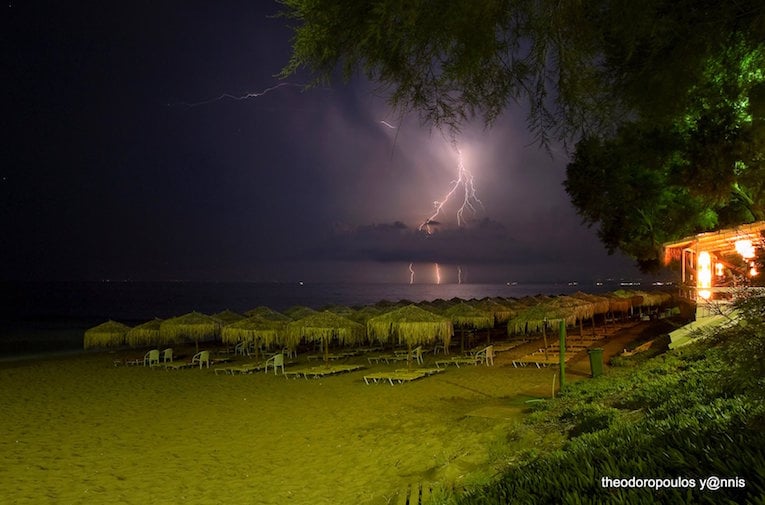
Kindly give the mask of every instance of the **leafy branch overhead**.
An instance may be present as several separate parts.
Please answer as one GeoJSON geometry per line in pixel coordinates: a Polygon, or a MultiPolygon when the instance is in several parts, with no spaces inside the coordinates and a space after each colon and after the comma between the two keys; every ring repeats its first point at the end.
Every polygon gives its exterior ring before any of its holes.
{"type": "Polygon", "coordinates": [[[417,111],[424,123],[456,133],[467,120],[479,117],[489,126],[514,102],[525,106],[529,128],[542,146],[555,139],[576,147],[568,170],[567,191],[586,222],[597,225],[607,249],[625,251],[646,266],[655,263],[657,244],[685,233],[764,218],[762,163],[765,146],[765,4],[756,0],[729,2],[686,0],[607,1],[473,0],[392,2],[377,0],[283,0],[284,16],[294,24],[293,54],[281,76],[309,70],[316,84],[363,74],[380,85],[398,112],[417,111]]]}

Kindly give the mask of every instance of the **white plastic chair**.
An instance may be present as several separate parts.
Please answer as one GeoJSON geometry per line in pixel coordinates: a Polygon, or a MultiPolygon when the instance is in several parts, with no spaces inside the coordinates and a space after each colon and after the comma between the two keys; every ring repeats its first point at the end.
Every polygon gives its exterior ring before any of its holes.
{"type": "Polygon", "coordinates": [[[480,359],[482,363],[488,366],[494,366],[494,359],[495,353],[493,345],[489,345],[480,351],[476,354],[476,358],[480,359]]]}
{"type": "Polygon", "coordinates": [[[164,363],[173,362],[173,349],[171,348],[167,348],[162,351],[162,360],[164,363]]]}
{"type": "Polygon", "coordinates": [[[205,363],[209,369],[210,363],[210,358],[209,351],[201,351],[194,355],[191,362],[192,366],[198,363],[200,370],[205,363]]]}
{"type": "Polygon", "coordinates": [[[249,356],[250,354],[250,342],[244,342],[244,341],[236,344],[235,349],[235,355],[249,356]]]}
{"type": "Polygon", "coordinates": [[[160,353],[158,349],[154,349],[147,352],[144,357],[144,366],[149,366],[158,365],[160,360],[160,353]]]}
{"type": "Polygon", "coordinates": [[[277,368],[281,367],[283,375],[284,373],[284,354],[278,353],[273,356],[266,361],[265,366],[265,373],[267,373],[269,366],[273,366],[274,374],[277,374],[277,368]]]}
{"type": "Polygon", "coordinates": [[[424,362],[422,346],[419,346],[413,349],[412,350],[412,360],[415,361],[420,364],[423,364],[424,362]]]}

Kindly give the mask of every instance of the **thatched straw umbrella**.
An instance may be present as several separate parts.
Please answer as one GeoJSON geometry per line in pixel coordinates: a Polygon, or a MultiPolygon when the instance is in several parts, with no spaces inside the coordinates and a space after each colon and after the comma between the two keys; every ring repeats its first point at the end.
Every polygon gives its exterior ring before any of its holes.
{"type": "Polygon", "coordinates": [[[287,332],[288,337],[296,341],[303,337],[310,341],[322,341],[325,365],[329,363],[328,352],[330,341],[335,337],[343,344],[352,344],[364,338],[364,326],[356,322],[328,311],[311,314],[301,319],[288,323],[287,332]]]}
{"type": "Polygon", "coordinates": [[[642,303],[642,297],[635,297],[632,293],[625,290],[618,290],[606,295],[609,299],[610,303],[609,307],[609,311],[613,318],[616,312],[623,314],[631,313],[633,307],[635,303],[642,303]]]}
{"type": "Polygon", "coordinates": [[[198,312],[192,312],[187,314],[163,321],[160,326],[160,339],[162,343],[181,343],[194,342],[198,353],[199,340],[213,340],[219,337],[220,333],[221,324],[219,320],[198,312]]]}
{"type": "Polygon", "coordinates": [[[212,315],[211,317],[219,320],[223,326],[245,319],[244,315],[234,312],[228,309],[223,311],[212,315]]]}
{"type": "Polygon", "coordinates": [[[160,343],[160,327],[162,320],[156,318],[132,328],[127,332],[126,339],[126,343],[131,347],[136,347],[153,346],[160,343]]]}
{"type": "Polygon", "coordinates": [[[592,318],[594,314],[594,304],[580,298],[564,295],[559,295],[561,296],[553,297],[547,304],[548,306],[561,309],[562,313],[569,313],[569,312],[575,316],[574,324],[579,323],[580,336],[583,336],[583,320],[592,318]]]}
{"type": "Polygon", "coordinates": [[[437,304],[433,302],[427,301],[422,301],[415,304],[418,307],[433,313],[436,314],[442,314],[444,310],[446,310],[449,306],[445,304],[437,304]]]}
{"type": "Polygon", "coordinates": [[[513,333],[533,333],[541,331],[544,343],[545,355],[547,359],[547,351],[548,345],[546,331],[548,323],[552,325],[557,325],[561,321],[565,321],[566,326],[576,323],[576,313],[569,308],[557,307],[548,302],[531,306],[520,312],[508,322],[508,334],[513,333]]]}
{"type": "Polygon", "coordinates": [[[443,341],[445,349],[449,347],[450,340],[454,332],[451,320],[420,308],[414,305],[411,305],[390,311],[369,319],[367,323],[367,331],[369,338],[376,339],[381,342],[386,342],[393,338],[397,339],[399,344],[406,343],[408,348],[409,362],[411,362],[411,351],[413,346],[433,343],[437,338],[443,341]]]}
{"type": "MultiPolygon", "coordinates": [[[[470,329],[478,330],[483,329],[489,330],[489,342],[490,340],[490,331],[494,326],[495,319],[493,313],[481,310],[463,302],[460,303],[446,309],[442,314],[452,321],[453,326],[460,329],[461,345],[461,353],[464,353],[464,338],[465,330],[470,329]]],[[[443,350],[448,354],[448,347],[443,350]]]]}
{"type": "Polygon", "coordinates": [[[589,294],[581,292],[577,292],[570,296],[589,302],[592,306],[592,315],[591,320],[593,337],[595,334],[595,322],[594,315],[601,315],[605,318],[609,311],[610,307],[610,300],[606,297],[589,294]]]}
{"type": "Polygon", "coordinates": [[[118,347],[124,344],[126,334],[131,328],[123,324],[112,320],[110,320],[95,327],[89,329],[84,332],[84,349],[97,348],[107,348],[118,347]]]}
{"type": "Polygon", "coordinates": [[[508,322],[508,334],[529,333],[533,333],[541,331],[545,328],[547,321],[554,317],[553,311],[543,304],[536,304],[520,311],[512,318],[508,322]]]}
{"type": "Polygon", "coordinates": [[[374,306],[364,306],[354,311],[354,313],[346,317],[352,320],[357,322],[365,326],[367,321],[371,318],[379,315],[382,313],[382,309],[380,309],[374,306]]]}
{"type": "Polygon", "coordinates": [[[492,314],[497,324],[502,324],[506,323],[515,315],[517,311],[510,307],[505,303],[500,303],[488,298],[487,298],[471,303],[472,306],[478,309],[492,314]]]}
{"type": "Polygon", "coordinates": [[[281,345],[285,345],[292,350],[295,346],[289,347],[286,337],[286,327],[288,320],[285,315],[283,320],[273,319],[268,319],[264,316],[255,316],[235,322],[223,327],[221,331],[221,335],[223,343],[235,344],[239,342],[254,343],[257,350],[260,346],[258,344],[269,346],[275,343],[281,345]]]}
{"type": "Polygon", "coordinates": [[[347,318],[351,318],[351,316],[355,314],[356,310],[350,307],[342,305],[331,305],[322,308],[319,312],[328,311],[347,318]]]}
{"type": "Polygon", "coordinates": [[[317,314],[317,311],[311,308],[304,306],[293,306],[285,310],[282,312],[293,320],[298,320],[313,314],[317,314]]]}
{"type": "Polygon", "coordinates": [[[268,319],[271,319],[273,317],[280,317],[287,321],[292,320],[291,318],[266,306],[258,306],[258,307],[245,311],[244,314],[247,317],[260,316],[264,316],[268,319]]]}
{"type": "Polygon", "coordinates": [[[672,300],[672,294],[667,292],[659,291],[636,291],[635,294],[642,296],[643,300],[642,302],[642,306],[651,308],[656,307],[661,307],[671,302],[672,300]]]}

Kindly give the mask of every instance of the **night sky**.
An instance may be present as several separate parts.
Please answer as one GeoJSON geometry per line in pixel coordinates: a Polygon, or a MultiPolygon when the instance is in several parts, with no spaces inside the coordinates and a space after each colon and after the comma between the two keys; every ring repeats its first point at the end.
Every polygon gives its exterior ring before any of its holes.
{"type": "Polygon", "coordinates": [[[266,1],[103,2],[7,2],[2,19],[5,130],[0,169],[0,227],[3,238],[0,279],[63,280],[160,280],[409,282],[409,264],[414,262],[415,282],[434,282],[434,263],[440,264],[444,282],[456,282],[459,266],[465,282],[562,281],[641,277],[630,258],[608,255],[594,233],[580,222],[562,187],[567,156],[555,145],[552,156],[534,145],[521,108],[513,107],[488,131],[479,122],[467,126],[457,140],[467,169],[473,173],[480,205],[457,227],[457,203],[447,203],[430,236],[418,230],[458,175],[458,155],[445,135],[420,124],[415,113],[401,118],[386,105],[384,92],[362,78],[302,92],[307,75],[281,81],[275,76],[289,59],[291,32],[285,19],[273,18],[280,5],[266,1]],[[263,95],[241,100],[214,97],[260,92],[286,82],[263,95]]]}

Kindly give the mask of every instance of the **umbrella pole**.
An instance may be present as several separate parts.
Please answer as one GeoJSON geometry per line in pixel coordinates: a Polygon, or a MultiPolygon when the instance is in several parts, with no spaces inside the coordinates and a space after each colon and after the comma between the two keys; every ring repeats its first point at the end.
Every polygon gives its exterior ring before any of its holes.
{"type": "Polygon", "coordinates": [[[542,329],[544,345],[545,361],[548,361],[548,345],[546,335],[546,324],[547,320],[543,321],[543,325],[542,329]]]}
{"type": "Polygon", "coordinates": [[[323,342],[324,348],[324,362],[326,367],[329,367],[329,355],[328,350],[329,342],[329,338],[328,338],[323,342]]]}
{"type": "Polygon", "coordinates": [[[412,358],[412,347],[411,342],[408,342],[408,346],[407,361],[408,368],[411,368],[412,358]]]}
{"type": "Polygon", "coordinates": [[[559,361],[560,381],[560,385],[561,391],[565,386],[565,361],[566,339],[566,328],[565,321],[561,321],[559,327],[559,340],[560,350],[559,361]]]}

